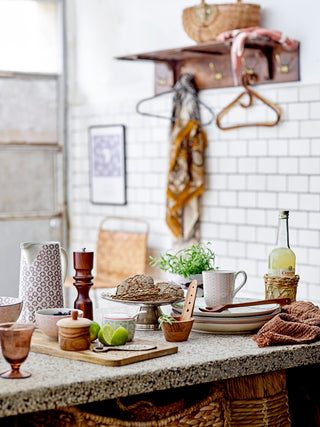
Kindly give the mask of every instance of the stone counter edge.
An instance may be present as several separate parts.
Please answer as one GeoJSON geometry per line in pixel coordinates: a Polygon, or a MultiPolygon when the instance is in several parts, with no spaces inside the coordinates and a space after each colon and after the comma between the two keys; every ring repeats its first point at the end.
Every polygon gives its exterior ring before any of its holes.
{"type": "Polygon", "coordinates": [[[318,345],[286,347],[284,351],[276,351],[264,354],[231,358],[227,360],[209,362],[201,364],[194,363],[184,367],[168,369],[159,369],[144,375],[134,374],[123,377],[116,377],[112,379],[75,382],[54,387],[39,386],[36,390],[2,395],[0,402],[0,417],[4,417],[43,410],[53,409],[115,398],[124,396],[133,395],[203,383],[230,378],[304,366],[320,363],[320,354],[318,345]]]}

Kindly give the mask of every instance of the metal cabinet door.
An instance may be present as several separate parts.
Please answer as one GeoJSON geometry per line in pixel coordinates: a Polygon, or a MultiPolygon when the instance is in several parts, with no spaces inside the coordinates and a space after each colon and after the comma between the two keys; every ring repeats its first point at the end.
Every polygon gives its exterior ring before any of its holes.
{"type": "Polygon", "coordinates": [[[0,283],[0,295],[18,296],[20,253],[20,242],[27,241],[48,241],[57,240],[64,243],[66,233],[65,222],[64,164],[64,153],[62,137],[63,133],[60,113],[62,106],[58,76],[19,74],[9,74],[4,77],[0,76],[0,231],[1,235],[0,254],[0,269],[3,279],[0,283]]]}

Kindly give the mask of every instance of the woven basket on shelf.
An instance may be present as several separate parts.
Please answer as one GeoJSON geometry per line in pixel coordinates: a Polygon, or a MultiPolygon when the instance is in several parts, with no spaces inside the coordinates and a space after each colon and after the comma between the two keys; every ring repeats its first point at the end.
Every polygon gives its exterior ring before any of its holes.
{"type": "Polygon", "coordinates": [[[274,372],[243,377],[226,380],[224,381],[225,397],[224,417],[225,421],[224,427],[239,427],[243,426],[258,427],[287,427],[291,426],[288,401],[288,395],[286,387],[286,372],[283,370],[274,372]]]}
{"type": "Polygon", "coordinates": [[[183,9],[182,21],[184,29],[190,38],[194,40],[198,43],[210,41],[214,40],[220,33],[225,31],[256,26],[259,24],[260,18],[260,5],[246,3],[242,3],[241,0],[237,0],[237,3],[232,4],[206,4],[205,0],[201,0],[201,4],[196,6],[183,9]]]}
{"type": "Polygon", "coordinates": [[[142,400],[130,405],[125,406],[117,400],[118,407],[117,412],[119,416],[105,416],[110,412],[106,408],[103,415],[97,413],[87,412],[87,410],[79,407],[74,407],[64,408],[60,410],[42,411],[32,414],[21,416],[15,425],[19,427],[37,427],[41,426],[52,427],[92,427],[96,426],[111,427],[199,427],[207,426],[214,427],[224,427],[222,408],[223,404],[223,390],[220,384],[215,384],[209,391],[208,395],[201,400],[184,408],[181,405],[181,398],[176,402],[169,403],[161,406],[152,402],[142,400]]]}
{"type": "Polygon", "coordinates": [[[289,298],[293,301],[296,301],[296,296],[297,288],[299,280],[299,275],[295,275],[294,277],[286,277],[268,276],[268,274],[264,274],[265,288],[265,299],[282,298],[289,298]]]}

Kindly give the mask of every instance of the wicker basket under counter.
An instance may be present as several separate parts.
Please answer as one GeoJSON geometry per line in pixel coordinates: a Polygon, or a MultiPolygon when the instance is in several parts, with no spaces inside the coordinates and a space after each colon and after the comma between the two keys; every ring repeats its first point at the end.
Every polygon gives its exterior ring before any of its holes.
{"type": "Polygon", "coordinates": [[[151,394],[114,399],[108,402],[97,402],[76,407],[63,408],[59,410],[40,411],[33,414],[19,415],[16,420],[16,427],[29,426],[37,427],[44,425],[48,427],[83,427],[87,426],[122,427],[237,427],[243,426],[262,427],[291,427],[286,382],[286,373],[283,369],[279,371],[228,379],[211,383],[177,389],[155,392],[151,394]]]}
{"type": "Polygon", "coordinates": [[[284,298],[290,298],[292,301],[296,301],[296,295],[298,283],[300,278],[298,274],[293,277],[288,277],[268,276],[268,274],[264,274],[265,288],[265,299],[284,298]]]}

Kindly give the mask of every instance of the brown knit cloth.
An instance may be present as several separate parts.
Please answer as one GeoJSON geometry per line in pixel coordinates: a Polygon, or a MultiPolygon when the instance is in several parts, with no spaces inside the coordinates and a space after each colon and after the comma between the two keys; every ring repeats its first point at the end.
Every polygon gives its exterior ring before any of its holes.
{"type": "Polygon", "coordinates": [[[282,312],[274,317],[263,326],[253,338],[257,343],[259,347],[263,347],[271,345],[288,344],[297,344],[308,343],[320,339],[320,308],[309,302],[298,301],[283,307],[282,312]]]}

